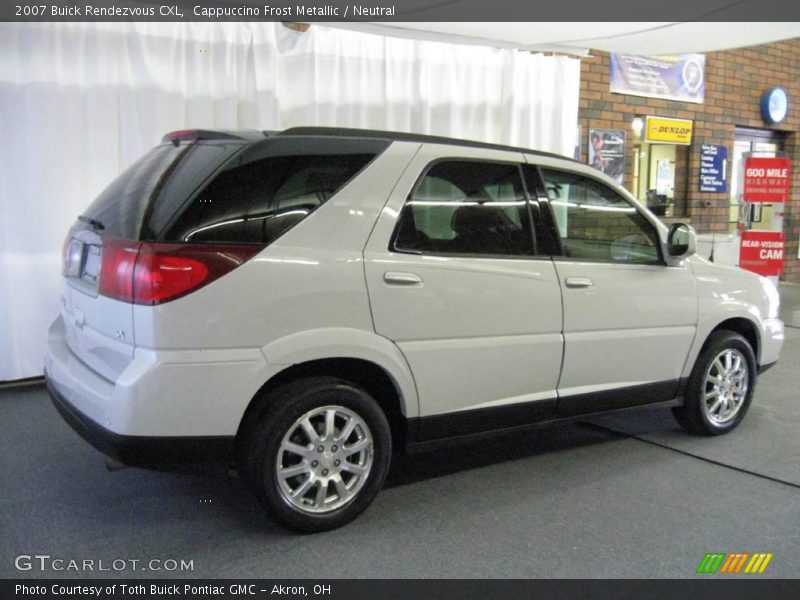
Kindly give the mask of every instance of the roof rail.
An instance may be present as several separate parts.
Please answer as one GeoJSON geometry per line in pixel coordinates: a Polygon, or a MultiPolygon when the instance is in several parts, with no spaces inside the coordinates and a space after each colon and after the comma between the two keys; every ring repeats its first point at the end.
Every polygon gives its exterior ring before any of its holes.
{"type": "Polygon", "coordinates": [[[315,136],[371,138],[384,139],[394,141],[402,141],[460,146],[487,149],[527,153],[576,162],[571,158],[558,154],[532,149],[439,136],[403,132],[350,128],[320,127],[293,127],[276,134],[280,136],[315,136]]]}

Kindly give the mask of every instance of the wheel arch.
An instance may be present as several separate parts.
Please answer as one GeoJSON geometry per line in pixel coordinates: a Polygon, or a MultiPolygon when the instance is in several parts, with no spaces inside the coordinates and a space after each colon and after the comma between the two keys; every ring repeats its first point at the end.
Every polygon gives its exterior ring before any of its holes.
{"type": "Polygon", "coordinates": [[[761,354],[763,345],[762,338],[763,333],[759,317],[751,310],[733,310],[740,307],[733,307],[729,305],[721,305],[712,313],[704,315],[700,320],[695,338],[687,357],[682,374],[684,380],[689,377],[699,356],[708,345],[710,337],[716,332],[722,330],[728,330],[742,335],[752,347],[757,366],[761,365],[761,354]]]}
{"type": "Polygon", "coordinates": [[[687,381],[683,404],[672,408],[673,414],[681,426],[688,432],[707,436],[724,434],[737,427],[747,412],[753,397],[758,365],[755,353],[758,342],[758,327],[747,319],[735,317],[722,321],[709,331],[692,366],[692,373],[687,381]],[[748,362],[743,372],[741,362],[735,363],[721,359],[723,353],[738,352],[744,344],[750,349],[743,361],[748,362]],[[751,367],[750,360],[756,363],[751,367]]]}
{"type": "Polygon", "coordinates": [[[739,334],[747,340],[751,347],[756,358],[756,363],[759,364],[760,350],[760,336],[758,328],[754,322],[746,318],[740,317],[735,317],[724,320],[714,327],[707,335],[700,352],[705,349],[712,334],[721,330],[728,330],[739,334]]]}
{"type": "Polygon", "coordinates": [[[238,456],[248,446],[249,438],[270,402],[270,391],[299,380],[315,377],[333,377],[347,381],[364,389],[379,405],[386,416],[390,426],[394,448],[405,448],[407,436],[407,413],[404,395],[400,385],[387,369],[377,363],[361,358],[343,356],[313,359],[288,365],[265,382],[250,401],[240,422],[236,435],[236,444],[238,456]]]}

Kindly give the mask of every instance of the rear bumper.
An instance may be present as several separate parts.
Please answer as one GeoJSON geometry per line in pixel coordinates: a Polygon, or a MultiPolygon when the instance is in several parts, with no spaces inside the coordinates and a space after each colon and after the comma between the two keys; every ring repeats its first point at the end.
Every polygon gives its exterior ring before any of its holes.
{"type": "Polygon", "coordinates": [[[59,316],[50,327],[45,356],[45,369],[51,386],[81,413],[110,432],[127,437],[182,438],[235,436],[247,406],[260,388],[279,368],[267,364],[260,349],[185,350],[153,350],[136,348],[132,359],[112,381],[95,371],[71,350],[66,341],[63,319],[59,316]]]}
{"type": "Polygon", "coordinates": [[[157,437],[121,435],[106,429],[73,406],[56,388],[45,372],[47,389],[55,407],[69,425],[90,444],[106,455],[126,465],[159,469],[172,469],[194,464],[230,462],[233,458],[235,437],[231,436],[157,437]]]}
{"type": "Polygon", "coordinates": [[[267,364],[259,350],[246,349],[184,351],[156,351],[137,348],[133,358],[114,381],[107,379],[83,362],[67,345],[63,321],[59,316],[49,330],[45,360],[45,375],[48,389],[56,407],[67,422],[94,447],[110,457],[128,465],[170,469],[187,464],[231,461],[238,428],[247,406],[274,367],[267,364]]]}

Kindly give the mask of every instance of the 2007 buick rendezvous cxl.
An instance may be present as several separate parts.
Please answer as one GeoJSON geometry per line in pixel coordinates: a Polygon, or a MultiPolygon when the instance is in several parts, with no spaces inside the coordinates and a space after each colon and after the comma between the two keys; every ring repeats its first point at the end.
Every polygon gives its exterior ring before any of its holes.
{"type": "Polygon", "coordinates": [[[393,450],[436,445],[442,440],[584,416],[636,406],[670,407],[683,428],[711,436],[730,432],[746,416],[759,372],[777,361],[783,340],[776,287],[768,280],[737,268],[719,266],[694,256],[695,234],[687,224],[666,227],[614,181],[578,162],[539,152],[449,139],[376,131],[300,128],[277,133],[188,130],[172,133],[113,182],[77,220],[64,245],[62,309],[49,331],[46,377],[52,398],[65,419],[97,449],[126,464],[156,467],[211,460],[234,462],[278,522],[303,532],[330,529],[350,521],[369,505],[383,484],[393,450]]]}

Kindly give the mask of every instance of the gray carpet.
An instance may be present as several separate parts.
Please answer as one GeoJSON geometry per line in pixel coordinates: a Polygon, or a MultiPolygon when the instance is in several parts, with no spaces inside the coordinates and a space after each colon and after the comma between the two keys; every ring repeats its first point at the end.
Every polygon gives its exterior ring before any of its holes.
{"type": "Polygon", "coordinates": [[[13,558],[21,554],[45,554],[69,560],[162,559],[193,560],[194,571],[181,573],[131,571],[94,573],[102,576],[289,577],[691,577],[706,552],[773,552],[766,577],[796,577],[800,560],[800,436],[800,399],[797,370],[800,358],[800,331],[790,330],[781,363],[761,379],[751,414],[734,434],[705,440],[682,434],[667,411],[602,418],[591,423],[567,425],[406,458],[394,464],[387,487],[361,519],[338,531],[310,536],[291,535],[271,523],[241,481],[222,472],[203,476],[165,474],[132,469],[108,472],[100,456],[64,424],[40,387],[0,391],[0,577],[74,577],[92,575],[65,571],[15,571],[13,558]],[[766,480],[760,474],[788,482],[766,480]]]}
{"type": "Polygon", "coordinates": [[[796,284],[788,284],[782,283],[779,287],[781,298],[781,304],[780,317],[786,325],[800,329],[800,285],[796,284]]]}

